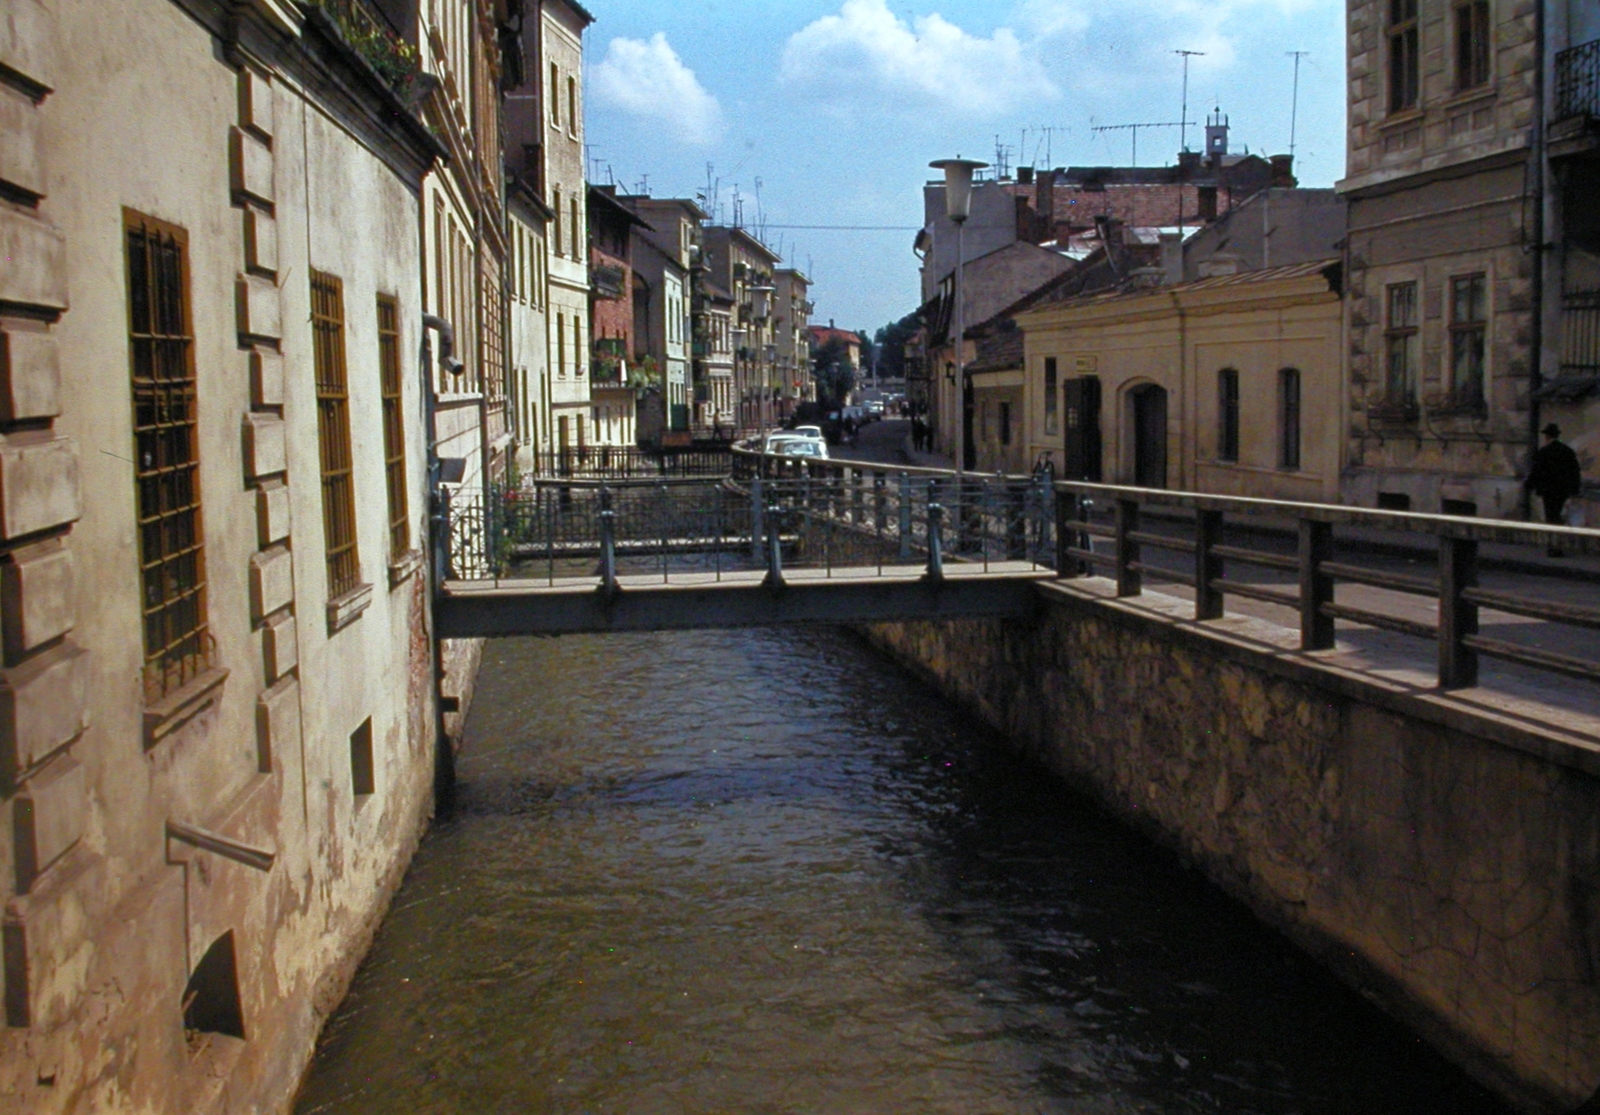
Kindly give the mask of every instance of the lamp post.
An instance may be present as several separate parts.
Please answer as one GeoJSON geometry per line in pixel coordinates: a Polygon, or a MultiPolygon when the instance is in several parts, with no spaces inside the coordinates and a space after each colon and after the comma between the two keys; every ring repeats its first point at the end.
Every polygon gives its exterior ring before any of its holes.
{"type": "Polygon", "coordinates": [[[942,170],[945,176],[946,216],[956,225],[957,237],[954,296],[956,329],[955,334],[956,403],[955,440],[955,468],[959,477],[964,471],[966,411],[964,361],[964,224],[970,214],[973,172],[989,164],[977,161],[958,158],[935,160],[929,164],[931,168],[942,170]]]}

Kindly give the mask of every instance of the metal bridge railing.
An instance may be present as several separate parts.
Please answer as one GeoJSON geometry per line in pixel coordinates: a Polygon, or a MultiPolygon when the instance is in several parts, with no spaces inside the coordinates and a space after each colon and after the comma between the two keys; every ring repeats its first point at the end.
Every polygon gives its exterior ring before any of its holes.
{"type": "Polygon", "coordinates": [[[1558,549],[1569,555],[1600,555],[1600,530],[1539,526],[1510,522],[1066,482],[1055,484],[1059,570],[1066,576],[1106,575],[1113,580],[1117,597],[1139,596],[1148,577],[1193,588],[1196,620],[1221,619],[1229,595],[1277,604],[1298,612],[1302,650],[1333,649],[1336,621],[1342,620],[1434,642],[1440,688],[1476,686],[1481,656],[1571,678],[1600,682],[1600,641],[1584,635],[1600,629],[1600,608],[1559,599],[1555,587],[1573,582],[1539,573],[1539,562],[1502,558],[1495,564],[1516,570],[1531,591],[1493,590],[1480,586],[1480,546],[1492,544],[1558,549]],[[1518,638],[1491,637],[1480,632],[1480,617],[1488,610],[1508,619],[1540,621],[1518,638]],[[1340,585],[1385,590],[1365,606],[1335,599],[1340,585]],[[1403,606],[1405,597],[1437,602],[1430,620],[1403,606]]]}

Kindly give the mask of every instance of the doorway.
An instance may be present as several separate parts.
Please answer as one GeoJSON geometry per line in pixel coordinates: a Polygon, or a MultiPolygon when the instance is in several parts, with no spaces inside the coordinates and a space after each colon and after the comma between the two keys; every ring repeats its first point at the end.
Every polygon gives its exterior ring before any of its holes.
{"type": "Polygon", "coordinates": [[[1067,379],[1063,384],[1064,440],[1063,479],[1099,483],[1102,479],[1101,420],[1101,400],[1100,379],[1094,375],[1067,379]]]}
{"type": "Polygon", "coordinates": [[[1133,469],[1135,486],[1163,489],[1167,484],[1167,391],[1158,385],[1148,384],[1136,388],[1130,392],[1133,434],[1133,469]]]}

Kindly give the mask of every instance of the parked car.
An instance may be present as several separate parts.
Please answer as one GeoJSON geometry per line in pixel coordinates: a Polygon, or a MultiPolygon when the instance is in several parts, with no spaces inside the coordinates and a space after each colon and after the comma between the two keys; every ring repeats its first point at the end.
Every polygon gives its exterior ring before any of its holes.
{"type": "Polygon", "coordinates": [[[829,456],[826,442],[823,438],[784,433],[769,435],[766,442],[765,453],[775,455],[810,458],[826,460],[829,456]]]}
{"type": "Polygon", "coordinates": [[[797,436],[801,436],[822,439],[824,436],[821,426],[817,425],[801,425],[794,427],[792,433],[797,436]]]}

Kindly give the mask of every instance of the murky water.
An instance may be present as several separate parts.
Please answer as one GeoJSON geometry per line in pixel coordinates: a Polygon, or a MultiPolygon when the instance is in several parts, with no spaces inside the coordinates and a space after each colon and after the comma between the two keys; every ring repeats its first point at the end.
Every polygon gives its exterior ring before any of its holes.
{"type": "Polygon", "coordinates": [[[1129,833],[845,633],[787,630],[511,641],[489,644],[462,765],[457,815],[428,836],[349,998],[329,1027],[297,1110],[342,1113],[1073,1113],[1177,1112],[1471,1115],[1502,1110],[1479,1089],[1175,861],[1129,833]]]}

